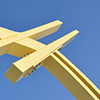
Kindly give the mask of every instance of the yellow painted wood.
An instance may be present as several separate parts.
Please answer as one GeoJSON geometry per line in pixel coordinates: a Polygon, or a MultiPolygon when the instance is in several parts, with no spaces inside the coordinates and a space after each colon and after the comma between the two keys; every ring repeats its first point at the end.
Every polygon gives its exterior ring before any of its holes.
{"type": "Polygon", "coordinates": [[[4,28],[0,27],[0,40],[4,39],[8,39],[10,37],[18,35],[19,34],[15,32],[4,28]]]}
{"type": "Polygon", "coordinates": [[[73,95],[77,100],[100,100],[100,96],[99,92],[100,93],[98,88],[83,74],[80,70],[65,57],[58,51],[55,52],[50,56],[42,62],[42,65],[51,73],[67,88],[73,95]]]}
{"type": "MultiPolygon", "coordinates": [[[[46,46],[46,45],[39,42],[30,38],[26,38],[24,39],[14,43],[13,44],[7,52],[9,54],[19,57],[24,57],[42,48],[46,46]]],[[[22,78],[25,77],[27,77],[30,72],[32,69],[33,68],[29,68],[26,72],[20,74],[17,78],[18,79],[14,78],[15,79],[11,78],[15,83],[16,80],[16,82],[22,78]]],[[[10,67],[9,70],[6,72],[10,72],[5,74],[7,78],[10,74],[13,74],[11,73],[13,69],[11,65],[11,69],[10,67]]],[[[14,66],[14,67],[15,67],[18,73],[18,71],[21,72],[14,66]]],[[[17,73],[15,74],[17,75],[17,73]]]]}
{"type": "Polygon", "coordinates": [[[8,45],[11,45],[16,42],[26,38],[28,37],[33,38],[36,40],[44,37],[45,36],[52,34],[52,33],[57,31],[62,24],[62,22],[58,20],[55,21],[47,24],[46,24],[36,28],[23,32],[19,34],[15,32],[13,32],[9,30],[9,31],[5,29],[3,32],[1,28],[0,33],[4,34],[7,33],[5,34],[9,33],[8,34],[6,38],[5,35],[2,35],[1,38],[3,40],[0,40],[0,55],[1,55],[7,52],[8,51],[8,47],[11,47],[8,45]],[[17,35],[12,35],[15,34],[17,35]]]}
{"type": "MultiPolygon", "coordinates": [[[[21,73],[23,73],[27,71],[29,72],[31,68],[32,68],[41,62],[49,56],[49,55],[62,47],[63,47],[63,44],[66,43],[66,45],[68,41],[68,44],[71,39],[72,41],[72,38],[76,36],[79,32],[80,31],[75,30],[73,31],[72,32],[57,40],[52,43],[49,44],[45,47],[44,47],[41,49],[31,54],[26,57],[25,57],[22,59],[12,64],[12,68],[13,67],[17,66],[15,67],[20,70],[21,73]]],[[[7,71],[5,75],[12,83],[16,83],[17,81],[16,79],[16,81],[12,79],[12,77],[10,77],[8,73],[10,73],[14,70],[11,69],[7,71]]],[[[17,77],[15,76],[18,74],[14,73],[16,74],[13,74],[13,77],[17,77]]],[[[19,75],[18,78],[19,80],[19,75]]]]}
{"type": "Polygon", "coordinates": [[[24,58],[14,63],[14,65],[17,65],[20,70],[24,72],[25,71],[32,66],[35,66],[50,55],[52,53],[56,50],[62,47],[65,42],[68,41],[69,43],[69,40],[76,36],[78,33],[78,31],[76,30],[74,31],[72,31],[72,32],[57,40],[52,43],[51,43],[44,48],[35,52],[24,58]],[[29,62],[26,61],[30,60],[29,61],[29,62]],[[22,67],[23,66],[25,67],[22,67]]]}
{"type": "Polygon", "coordinates": [[[45,45],[37,41],[30,38],[25,38],[25,39],[18,41],[14,43],[13,44],[7,52],[8,54],[13,55],[19,57],[25,57],[25,56],[34,52],[37,50],[38,50],[44,47],[45,45]]]}
{"type": "Polygon", "coordinates": [[[58,20],[47,24],[33,29],[20,33],[21,34],[2,28],[0,28],[0,55],[7,53],[15,56],[20,57],[27,56],[14,63],[10,67],[5,74],[6,77],[14,84],[22,78],[27,76],[33,69],[33,68],[37,66],[37,64],[42,63],[42,65],[54,75],[70,92],[74,95],[77,100],[100,100],[100,91],[84,74],[74,65],[65,57],[58,51],[61,48],[65,46],[75,38],[75,36],[80,32],[76,30],[75,30],[61,38],[47,45],[41,43],[37,41],[36,40],[44,37],[57,31],[62,24],[62,22],[58,20]],[[27,53],[30,53],[30,55],[27,55],[27,53]],[[5,35],[6,34],[8,35],[5,35]]]}
{"type": "Polygon", "coordinates": [[[30,36],[28,37],[33,38],[33,39],[38,40],[39,39],[49,35],[57,31],[63,23],[64,23],[58,20],[56,20],[57,21],[51,22],[52,23],[46,24],[46,25],[43,25],[39,27],[38,28],[32,29],[33,30],[25,31],[25,32],[22,32],[23,34],[27,34],[27,33],[30,34],[30,36]],[[32,33],[34,33],[33,35],[32,33]],[[38,33],[38,34],[37,33],[38,33]],[[32,35],[31,35],[32,34],[32,35]]]}

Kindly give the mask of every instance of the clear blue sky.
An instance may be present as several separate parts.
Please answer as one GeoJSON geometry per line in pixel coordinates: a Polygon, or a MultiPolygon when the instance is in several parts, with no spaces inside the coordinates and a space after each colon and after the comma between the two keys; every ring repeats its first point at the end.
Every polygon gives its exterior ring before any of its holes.
{"type": "MultiPolygon", "coordinates": [[[[66,34],[69,32],[73,31],[75,29],[79,30],[80,32],[76,38],[74,38],[76,39],[67,45],[67,46],[60,50],[63,54],[75,64],[100,90],[100,0],[0,0],[0,26],[3,27],[8,28],[8,29],[20,32],[28,30],[55,20],[60,20],[64,23],[60,29],[55,33],[47,37],[40,40],[38,40],[46,44],[57,39],[66,34]]],[[[50,73],[42,66],[38,70],[28,77],[21,80],[17,83],[14,86],[4,75],[6,71],[10,66],[13,62],[17,61],[19,58],[9,55],[5,54],[5,55],[0,56],[0,100],[76,100],[68,90],[50,73]]]]}

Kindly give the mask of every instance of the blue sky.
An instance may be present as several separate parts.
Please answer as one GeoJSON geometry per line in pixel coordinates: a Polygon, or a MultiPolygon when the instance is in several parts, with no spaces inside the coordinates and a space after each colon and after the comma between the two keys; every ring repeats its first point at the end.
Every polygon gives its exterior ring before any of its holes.
{"type": "MultiPolygon", "coordinates": [[[[0,27],[2,27],[19,32],[25,31],[47,23],[50,22],[57,20],[62,20],[63,24],[59,30],[55,33],[51,35],[39,40],[40,41],[46,44],[57,39],[74,30],[75,29],[79,30],[80,32],[74,40],[65,47],[63,49],[59,50],[78,67],[100,90],[100,0],[0,0],[0,27]]],[[[0,57],[0,99],[3,100],[56,100],[76,100],[73,96],[56,78],[42,66],[35,72],[31,75],[21,80],[17,83],[14,86],[4,75],[6,71],[10,66],[13,62],[17,61],[19,58],[6,54],[1,56],[0,57]]]]}

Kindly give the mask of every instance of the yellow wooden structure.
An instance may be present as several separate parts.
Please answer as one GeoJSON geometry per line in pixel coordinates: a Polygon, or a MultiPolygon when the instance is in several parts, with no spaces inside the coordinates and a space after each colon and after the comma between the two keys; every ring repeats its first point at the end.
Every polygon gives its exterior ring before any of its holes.
{"type": "Polygon", "coordinates": [[[73,40],[75,37],[79,32],[80,31],[75,30],[66,35],[59,39],[47,45],[44,44],[37,41],[35,40],[37,40],[51,34],[55,32],[59,29],[62,24],[62,22],[58,20],[55,21],[41,26],[24,32],[18,33],[1,27],[0,30],[0,55],[2,55],[6,53],[19,57],[23,58],[19,60],[18,61],[13,63],[4,75],[14,84],[21,79],[21,78],[26,77],[33,72],[42,65],[58,79],[74,96],[77,100],[100,100],[100,91],[84,74],[73,64],[63,55],[59,52],[59,50],[73,40]]]}

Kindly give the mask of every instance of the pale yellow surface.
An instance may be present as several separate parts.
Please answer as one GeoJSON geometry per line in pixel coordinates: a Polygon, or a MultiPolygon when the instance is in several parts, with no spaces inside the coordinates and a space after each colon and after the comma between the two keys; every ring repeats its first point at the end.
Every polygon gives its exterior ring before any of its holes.
{"type": "Polygon", "coordinates": [[[0,27],[0,40],[4,39],[8,39],[10,37],[18,35],[19,34],[15,32],[4,28],[0,27]]]}
{"type": "Polygon", "coordinates": [[[23,72],[30,68],[30,67],[35,66],[42,61],[48,57],[51,53],[55,52],[55,50],[57,50],[62,47],[64,43],[68,41],[69,44],[69,40],[76,36],[78,33],[78,31],[76,30],[74,31],[72,31],[72,32],[57,40],[52,43],[48,44],[46,47],[35,52],[26,57],[25,57],[22,59],[14,63],[12,63],[23,72]],[[26,61],[30,60],[29,61],[29,62],[26,61]]]}
{"type": "Polygon", "coordinates": [[[0,28],[1,35],[0,36],[0,55],[7,53],[18,57],[23,57],[23,58],[12,64],[5,74],[6,77],[14,84],[22,78],[27,76],[37,64],[41,63],[44,67],[56,77],[69,91],[74,95],[77,100],[100,100],[100,91],[84,74],[73,64],[65,57],[61,54],[58,50],[65,46],[75,38],[75,36],[80,32],[76,30],[75,30],[66,35],[59,39],[47,45],[41,43],[37,41],[36,40],[46,36],[52,33],[57,31],[62,24],[62,22],[58,20],[48,24],[32,29],[21,33],[17,33],[6,29],[0,28]],[[30,55],[27,54],[30,53],[30,55]],[[6,36],[4,35],[7,34],[6,36]]]}
{"type": "MultiPolygon", "coordinates": [[[[38,42],[36,44],[38,43],[38,47],[39,45],[40,47],[39,51],[37,48],[37,51],[33,53],[31,53],[31,54],[12,64],[13,67],[17,66],[15,67],[20,70],[22,73],[23,74],[25,72],[27,72],[27,75],[24,76],[27,76],[31,69],[35,66],[40,63],[49,56],[49,55],[62,47],[63,47],[63,44],[66,43],[67,45],[67,41],[69,44],[69,41],[73,39],[73,37],[75,37],[78,33],[80,31],[75,30],[73,31],[61,38],[57,40],[52,43],[49,44],[45,47],[46,46],[38,42]]],[[[13,81],[11,77],[8,78],[8,75],[9,74],[6,75],[6,73],[5,75],[8,79],[14,83],[18,80],[14,81],[13,81]]],[[[7,73],[12,73],[11,72],[11,69],[6,72],[7,73]]],[[[13,73],[13,77],[16,77],[17,76],[16,72],[14,75],[13,73]]],[[[34,40],[34,44],[35,46],[35,42],[34,40]]],[[[27,40],[26,42],[28,42],[27,40]]],[[[23,45],[25,45],[24,43],[23,45]]]]}
{"type": "Polygon", "coordinates": [[[10,33],[10,29],[9,32],[6,30],[4,31],[0,30],[0,32],[3,36],[2,37],[6,36],[2,34],[5,34],[6,31],[7,34],[7,31],[9,35],[11,32],[11,35],[9,36],[8,34],[8,38],[4,38],[1,40],[0,41],[0,55],[2,55],[6,53],[7,53],[7,52],[10,48],[12,44],[17,42],[21,40],[29,37],[35,39],[36,40],[44,37],[45,36],[52,34],[52,33],[57,31],[62,24],[62,22],[58,20],[55,21],[50,23],[49,23],[45,25],[43,25],[39,27],[33,29],[20,33],[19,33],[13,32],[13,34],[12,34],[12,30],[10,33]],[[14,33],[17,35],[15,35],[13,36],[14,33]]]}
{"type": "Polygon", "coordinates": [[[42,65],[51,73],[67,88],[74,96],[77,100],[99,100],[100,98],[99,90],[85,75],[73,64],[65,57],[58,51],[56,51],[56,52],[52,54],[46,59],[42,62],[42,65]]]}
{"type": "Polygon", "coordinates": [[[23,73],[16,67],[16,66],[12,65],[10,67],[5,74],[5,75],[12,83],[17,82],[23,73]],[[13,75],[14,75],[14,76],[13,77],[13,75]]]}
{"type": "MultiPolygon", "coordinates": [[[[23,57],[27,56],[28,52],[30,54],[44,47],[45,45],[41,43],[36,41],[36,40],[53,33],[54,32],[56,32],[62,24],[62,22],[58,20],[55,21],[50,23],[49,23],[45,25],[43,25],[39,27],[26,31],[16,35],[17,36],[13,36],[6,39],[4,39],[1,41],[0,42],[1,46],[0,44],[0,55],[7,53],[18,57],[23,57]],[[34,40],[30,38],[34,38],[35,40],[34,40]]],[[[29,68],[25,71],[20,70],[17,66],[16,68],[12,63],[12,67],[9,68],[5,74],[6,77],[13,83],[17,82],[18,80],[22,78],[22,76],[26,77],[28,75],[32,68],[29,68]],[[10,74],[14,72],[13,71],[17,71],[19,70],[21,74],[20,75],[16,75],[18,74],[16,72],[15,74],[11,76],[10,74]],[[15,67],[14,70],[13,69],[13,67],[15,67]],[[15,76],[15,80],[14,78],[15,76]]],[[[30,62],[29,60],[25,61],[28,62],[28,61],[30,62]]],[[[25,68],[25,66],[22,67],[25,68]]]]}
{"type": "Polygon", "coordinates": [[[19,57],[24,57],[24,56],[28,54],[26,53],[30,53],[30,54],[36,51],[37,50],[38,50],[44,47],[45,45],[37,41],[30,38],[25,38],[25,39],[18,41],[14,43],[13,44],[9,49],[7,52],[9,54],[19,57]]]}

